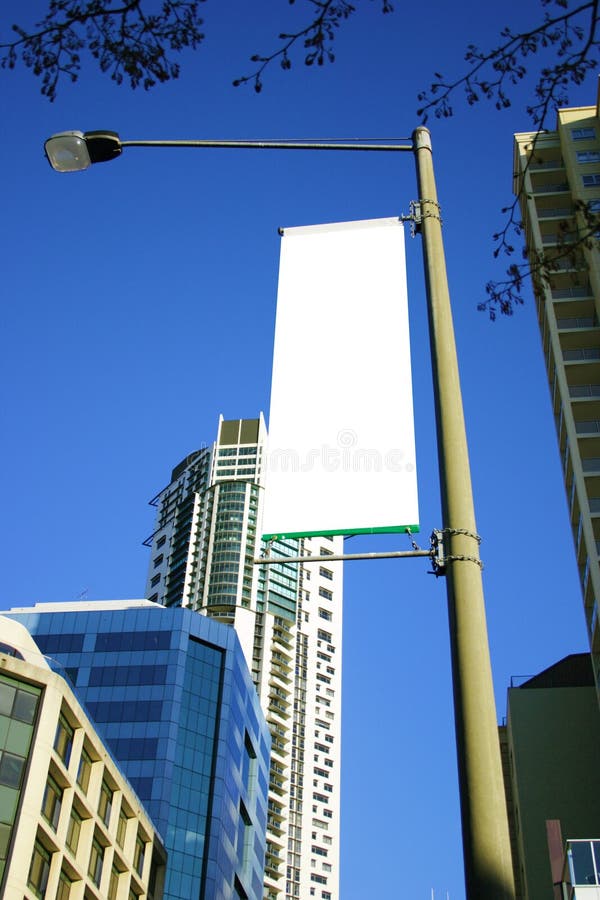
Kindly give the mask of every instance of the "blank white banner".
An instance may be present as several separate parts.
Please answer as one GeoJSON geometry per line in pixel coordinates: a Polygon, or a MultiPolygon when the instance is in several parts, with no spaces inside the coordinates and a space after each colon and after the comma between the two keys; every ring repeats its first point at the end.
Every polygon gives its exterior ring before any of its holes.
{"type": "Polygon", "coordinates": [[[405,531],[418,531],[418,509],[403,225],[396,218],[285,229],[282,235],[271,396],[263,532],[264,538],[405,531]]]}

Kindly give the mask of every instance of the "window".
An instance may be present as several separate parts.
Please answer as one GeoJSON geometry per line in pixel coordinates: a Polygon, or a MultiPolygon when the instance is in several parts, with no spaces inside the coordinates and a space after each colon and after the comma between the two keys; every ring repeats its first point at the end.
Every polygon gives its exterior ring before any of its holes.
{"type": "Polygon", "coordinates": [[[92,667],[90,672],[89,681],[89,687],[109,687],[121,685],[133,686],[134,685],[163,684],[167,676],[167,665],[131,665],[125,666],[92,667]]]}
{"type": "Polygon", "coordinates": [[[124,848],[128,819],[122,807],[119,812],[119,817],[118,822],[116,839],[119,846],[123,849],[124,848]]]}
{"type": "Polygon", "coordinates": [[[162,547],[165,544],[166,540],[166,535],[162,535],[158,540],[156,546],[158,548],[162,547]]]}
{"type": "Polygon", "coordinates": [[[119,760],[132,759],[155,759],[157,754],[158,744],[158,738],[120,738],[111,740],[111,747],[119,760]]]}
{"type": "Polygon", "coordinates": [[[101,787],[100,797],[99,801],[98,812],[104,824],[108,826],[112,807],[113,791],[103,779],[101,787]]]}
{"type": "Polygon", "coordinates": [[[61,633],[59,634],[50,634],[36,635],[35,641],[43,654],[53,656],[57,653],[67,653],[82,652],[85,635],[82,633],[61,633]]]}
{"type": "Polygon", "coordinates": [[[77,782],[84,794],[87,794],[92,764],[91,758],[85,749],[83,749],[80,759],[77,778],[77,782]]]}
{"type": "Polygon", "coordinates": [[[161,700],[138,700],[128,701],[88,701],[87,707],[96,723],[127,722],[127,723],[140,722],[161,722],[163,709],[161,700]]]}
{"type": "Polygon", "coordinates": [[[108,891],[108,900],[116,900],[118,891],[119,871],[113,866],[111,869],[108,891]]]}
{"type": "Polygon", "coordinates": [[[96,886],[99,886],[101,879],[104,853],[104,849],[95,838],[93,842],[90,856],[88,874],[96,886]]]}
{"type": "Polygon", "coordinates": [[[326,579],[331,580],[333,579],[333,571],[324,567],[320,566],[319,572],[320,576],[326,579]]]}
{"type": "Polygon", "coordinates": [[[138,833],[136,840],[136,844],[134,858],[134,867],[137,873],[141,875],[143,870],[145,851],[145,843],[140,835],[138,833]]]}
{"type": "Polygon", "coordinates": [[[578,128],[571,128],[571,137],[573,141],[595,139],[595,129],[592,127],[582,127],[578,128]]]}
{"type": "Polygon", "coordinates": [[[319,587],[319,596],[325,599],[330,601],[333,599],[333,595],[331,591],[323,587],[319,587]]]}
{"type": "Polygon", "coordinates": [[[28,691],[15,688],[4,682],[0,682],[0,714],[5,715],[23,722],[29,724],[33,723],[37,706],[38,694],[28,691]]]}
{"type": "Polygon", "coordinates": [[[47,885],[50,868],[50,854],[37,840],[35,843],[28,879],[28,885],[36,896],[42,898],[45,893],[47,885]]]}
{"type": "Polygon", "coordinates": [[[331,634],[321,629],[318,629],[318,637],[319,639],[324,641],[331,642],[332,638],[331,634]]]}
{"type": "Polygon", "coordinates": [[[592,187],[600,185],[600,173],[583,174],[582,176],[583,187],[592,187]]]}
{"type": "Polygon", "coordinates": [[[158,574],[154,576],[151,580],[151,587],[154,587],[159,584],[159,583],[161,579],[161,575],[159,572],[158,574]]]}
{"type": "Polygon", "coordinates": [[[54,745],[54,749],[67,768],[69,764],[73,741],[74,731],[64,717],[61,715],[58,722],[54,745]]]}
{"type": "Polygon", "coordinates": [[[66,845],[74,856],[76,856],[80,836],[82,819],[75,809],[72,809],[66,837],[66,845]]]}
{"type": "Polygon", "coordinates": [[[329,611],[323,608],[319,608],[318,613],[319,617],[320,617],[328,621],[332,621],[332,613],[329,611]]]}
{"type": "Polygon", "coordinates": [[[154,564],[153,562],[154,568],[155,568],[159,567],[163,561],[164,557],[163,554],[159,554],[154,560],[154,564]]]}
{"type": "Polygon", "coordinates": [[[594,199],[588,201],[587,207],[590,212],[596,212],[596,213],[600,212],[600,199],[594,199]]]}
{"type": "Polygon", "coordinates": [[[327,878],[323,876],[319,875],[315,873],[311,873],[311,881],[313,881],[322,884],[327,884],[327,878]]]}
{"type": "Polygon", "coordinates": [[[60,874],[58,890],[57,889],[56,900],[69,900],[72,882],[72,881],[63,870],[60,874]]]}
{"type": "Polygon", "coordinates": [[[577,151],[576,155],[578,163],[591,163],[600,162],[600,151],[592,150],[586,151],[577,151]]]}
{"type": "Polygon", "coordinates": [[[99,633],[96,638],[94,650],[107,652],[112,651],[122,651],[161,650],[170,648],[171,636],[170,631],[147,631],[143,632],[119,632],[99,633]]]}
{"type": "Polygon", "coordinates": [[[4,785],[11,788],[18,789],[20,788],[22,774],[24,769],[25,762],[25,758],[6,751],[0,751],[0,785],[4,785]]]}
{"type": "Polygon", "coordinates": [[[53,779],[49,777],[45,789],[42,806],[42,814],[51,827],[56,832],[60,815],[62,801],[63,791],[53,779]]]}

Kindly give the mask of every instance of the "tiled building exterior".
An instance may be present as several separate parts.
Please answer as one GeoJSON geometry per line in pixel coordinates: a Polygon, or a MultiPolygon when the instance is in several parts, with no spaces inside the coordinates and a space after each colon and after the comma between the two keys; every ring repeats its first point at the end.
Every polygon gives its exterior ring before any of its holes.
{"type": "MultiPolygon", "coordinates": [[[[261,418],[219,421],[216,441],[189,455],[173,471],[170,482],[151,502],[157,509],[155,531],[146,542],[151,550],[146,597],[167,607],[182,606],[234,626],[240,640],[271,731],[272,749],[269,788],[265,900],[339,900],[340,766],[341,710],[342,563],[254,565],[253,560],[265,552],[260,527],[265,471],[266,427],[261,418]]],[[[270,552],[273,557],[341,554],[344,541],[338,537],[273,542],[270,552]]]]}
{"type": "Polygon", "coordinates": [[[23,627],[1,616],[2,642],[0,649],[0,896],[5,900],[138,900],[162,900],[166,854],[160,837],[143,806],[112,757],[66,680],[50,668],[23,627]]]}
{"type": "Polygon", "coordinates": [[[262,896],[270,736],[234,630],[183,609],[166,609],[143,600],[69,604],[39,604],[29,610],[12,610],[9,614],[27,626],[42,651],[61,664],[120,765],[163,836],[169,859],[165,882],[165,900],[259,900],[262,896]]]}

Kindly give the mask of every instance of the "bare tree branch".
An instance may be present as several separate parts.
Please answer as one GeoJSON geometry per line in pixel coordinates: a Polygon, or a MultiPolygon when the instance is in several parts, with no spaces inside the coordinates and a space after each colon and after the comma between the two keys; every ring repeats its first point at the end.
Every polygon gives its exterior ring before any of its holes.
{"type": "MultiPolygon", "coordinates": [[[[525,168],[526,172],[532,159],[537,137],[546,129],[549,116],[569,104],[568,87],[581,84],[589,73],[598,69],[598,0],[589,0],[569,9],[569,0],[541,0],[544,7],[554,5],[561,11],[553,16],[546,13],[541,23],[530,31],[516,32],[507,27],[500,33],[504,43],[485,53],[474,45],[469,45],[465,57],[469,70],[453,82],[446,82],[441,74],[436,73],[436,80],[427,92],[422,92],[417,99],[423,104],[417,112],[425,122],[432,111],[438,119],[453,116],[452,96],[461,89],[471,107],[482,99],[493,100],[498,111],[511,106],[510,89],[523,79],[530,69],[533,54],[554,54],[550,64],[541,68],[535,85],[533,102],[527,105],[526,111],[536,127],[532,151],[525,168]]],[[[487,299],[477,306],[495,319],[497,314],[512,315],[516,307],[523,304],[523,286],[530,276],[535,293],[539,293],[564,254],[572,254],[577,248],[588,247],[598,231],[598,223],[591,222],[585,210],[579,208],[579,214],[584,220],[583,229],[577,237],[571,236],[569,247],[563,246],[559,253],[530,255],[529,261],[521,264],[511,263],[507,268],[505,281],[490,281],[486,286],[487,299]]],[[[520,189],[511,205],[501,210],[506,217],[504,227],[493,236],[495,244],[494,257],[504,254],[510,256],[515,252],[513,237],[521,238],[522,232],[519,211],[524,182],[522,178],[520,189]]]]}
{"type": "MultiPolygon", "coordinates": [[[[0,44],[0,67],[13,69],[20,60],[42,79],[42,94],[54,101],[61,77],[75,82],[80,74],[82,52],[88,51],[118,85],[127,79],[132,87],[149,87],[179,76],[179,66],[167,55],[187,48],[196,49],[203,39],[198,11],[201,0],[48,0],[48,14],[30,30],[13,24],[14,39],[0,44]]],[[[463,56],[468,70],[452,81],[437,73],[429,89],[420,93],[418,114],[424,123],[431,114],[444,119],[454,115],[453,97],[461,93],[471,107],[482,99],[491,100],[500,111],[511,105],[511,90],[536,69],[532,100],[525,108],[536,129],[532,145],[547,126],[549,116],[569,103],[569,87],[580,85],[598,66],[598,29],[600,0],[540,0],[544,12],[539,23],[528,30],[518,32],[507,26],[500,32],[498,46],[486,51],[471,43],[463,56]]],[[[262,89],[265,70],[275,61],[285,70],[291,69],[293,52],[300,49],[305,66],[319,65],[336,60],[332,49],[340,26],[357,11],[351,0],[302,0],[307,22],[298,30],[279,34],[280,45],[271,53],[251,56],[254,70],[233,82],[236,86],[251,83],[258,94],[262,89]]],[[[505,280],[486,284],[487,299],[478,305],[494,319],[498,313],[509,315],[522,303],[524,282],[531,276],[535,292],[543,286],[563,253],[570,254],[595,242],[599,223],[590,219],[589,211],[577,209],[578,231],[576,235],[567,222],[560,230],[570,238],[554,252],[529,257],[529,261],[509,263],[505,280]]],[[[522,242],[520,207],[524,180],[512,204],[504,208],[505,224],[494,236],[494,257],[515,254],[515,238],[522,242]]],[[[383,14],[393,10],[390,0],[379,0],[383,14]]]]}
{"type": "MultiPolygon", "coordinates": [[[[487,298],[478,304],[478,310],[487,312],[493,322],[498,314],[511,316],[516,308],[524,304],[523,291],[525,282],[530,278],[535,297],[541,297],[552,283],[552,276],[561,271],[572,271],[573,283],[579,283],[584,266],[584,250],[590,251],[600,246],[600,216],[595,205],[576,200],[572,219],[557,223],[556,243],[554,248],[544,252],[522,248],[523,263],[513,263],[506,269],[506,279],[499,281],[489,281],[485,286],[487,298]]],[[[523,228],[521,223],[514,222],[515,233],[522,234],[523,228]]]]}
{"type": "MultiPolygon", "coordinates": [[[[264,70],[277,59],[282,69],[291,70],[292,62],[290,54],[295,45],[300,44],[305,51],[304,64],[311,67],[315,62],[321,67],[326,61],[332,63],[336,60],[332,48],[338,26],[356,11],[356,7],[346,0],[305,0],[314,8],[314,15],[309,23],[296,32],[279,34],[279,40],[284,43],[269,55],[254,54],[250,61],[258,65],[253,72],[234,80],[233,85],[238,86],[252,82],[255,90],[258,94],[262,90],[264,70]]],[[[389,0],[381,0],[383,13],[393,12],[393,7],[389,0]]],[[[296,0],[287,0],[292,6],[296,0]]]]}
{"type": "Polygon", "coordinates": [[[420,93],[417,99],[423,104],[416,112],[426,122],[431,111],[438,119],[453,116],[452,96],[461,88],[469,106],[483,99],[493,100],[498,110],[511,106],[509,90],[524,78],[532,61],[531,57],[538,52],[552,52],[558,61],[549,67],[543,67],[534,90],[536,102],[526,107],[535,125],[543,126],[543,118],[549,107],[557,108],[568,104],[568,84],[581,84],[588,72],[597,67],[597,58],[591,51],[598,46],[598,0],[590,0],[572,9],[567,8],[569,0],[541,0],[543,7],[553,3],[565,11],[553,17],[546,13],[541,23],[530,31],[514,32],[507,26],[500,35],[504,42],[486,53],[473,44],[468,46],[464,59],[469,65],[468,71],[452,82],[446,82],[440,73],[436,73],[436,79],[428,90],[420,93]]]}
{"type": "Polygon", "coordinates": [[[195,49],[205,37],[199,29],[203,22],[198,13],[200,0],[164,0],[159,4],[150,0],[127,0],[117,3],[111,0],[49,0],[48,14],[30,30],[14,24],[11,29],[17,37],[13,40],[0,43],[0,68],[14,69],[19,59],[42,79],[42,92],[51,102],[55,99],[60,78],[64,76],[72,82],[76,81],[80,73],[82,51],[88,50],[99,63],[101,71],[109,73],[112,80],[120,85],[125,77],[133,88],[142,85],[145,89],[179,76],[179,65],[168,56],[168,51],[179,52],[185,48],[195,49]]]}

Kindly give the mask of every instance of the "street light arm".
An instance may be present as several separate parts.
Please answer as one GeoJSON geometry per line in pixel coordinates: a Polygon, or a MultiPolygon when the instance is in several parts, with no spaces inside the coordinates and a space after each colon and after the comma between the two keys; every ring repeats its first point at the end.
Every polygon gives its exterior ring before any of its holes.
{"type": "Polygon", "coordinates": [[[115,131],[95,131],[91,132],[71,131],[55,134],[45,142],[45,153],[51,166],[58,172],[70,172],[84,170],[94,163],[108,161],[121,155],[123,148],[132,147],[197,148],[299,150],[311,150],[403,152],[414,150],[412,140],[405,138],[386,140],[370,140],[364,141],[355,139],[329,140],[210,140],[136,140],[122,141],[115,131]]]}
{"type": "Polygon", "coordinates": [[[413,152],[413,142],[399,143],[407,139],[400,138],[390,143],[368,141],[364,142],[351,139],[344,139],[336,141],[326,139],[313,141],[309,140],[181,140],[167,140],[121,141],[121,147],[169,147],[214,148],[294,150],[375,151],[394,152],[398,151],[413,152]]]}

